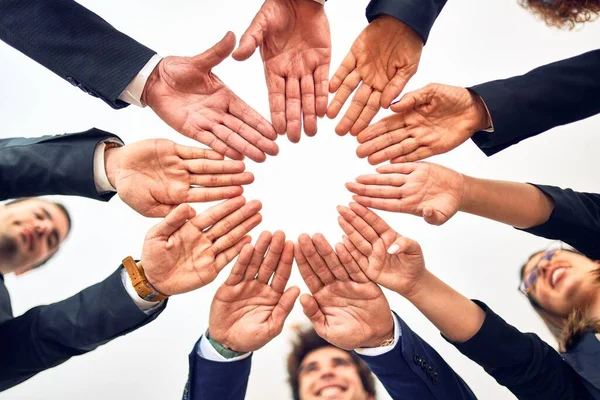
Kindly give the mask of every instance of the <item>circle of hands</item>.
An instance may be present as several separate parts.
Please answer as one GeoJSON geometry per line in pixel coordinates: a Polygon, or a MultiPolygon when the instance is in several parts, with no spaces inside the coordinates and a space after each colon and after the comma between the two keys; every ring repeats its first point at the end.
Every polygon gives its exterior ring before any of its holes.
{"type": "Polygon", "coordinates": [[[361,32],[329,83],[331,52],[329,25],[323,6],[311,0],[266,0],[235,48],[235,36],[230,32],[212,48],[194,57],[167,57],[161,60],[148,79],[141,99],[166,123],[185,136],[209,146],[211,150],[180,145],[165,139],[152,139],[105,150],[105,164],[108,180],[124,202],[144,216],[165,218],[147,233],[141,259],[147,279],[156,290],[167,295],[184,293],[210,284],[227,264],[238,257],[227,281],[217,290],[211,306],[209,328],[211,337],[231,349],[243,352],[256,351],[279,334],[299,295],[303,310],[320,336],[339,348],[377,347],[394,337],[394,319],[380,285],[406,297],[418,294],[426,270],[420,244],[399,234],[369,208],[414,214],[431,224],[442,225],[462,208],[465,196],[465,177],[453,170],[419,160],[452,150],[477,132],[490,126],[488,114],[480,97],[467,89],[434,83],[396,99],[417,70],[423,46],[422,38],[399,20],[385,15],[376,19],[361,32]],[[363,175],[345,185],[354,195],[350,207],[338,206],[338,223],[346,235],[333,247],[321,234],[300,236],[296,242],[287,241],[284,232],[263,232],[253,246],[249,234],[261,221],[261,203],[242,198],[243,186],[252,183],[255,177],[245,170],[244,157],[259,163],[278,153],[277,134],[286,134],[293,143],[300,141],[302,128],[309,137],[317,134],[317,117],[336,118],[352,93],[356,92],[335,130],[340,136],[350,132],[358,140],[357,156],[374,165],[390,160],[388,165],[378,167],[376,174],[363,175]],[[231,55],[238,61],[249,59],[258,47],[264,65],[272,124],[232,92],[211,70],[231,55]],[[301,295],[295,285],[286,289],[294,258],[310,293],[301,295]],[[198,214],[188,202],[225,201],[198,214]],[[390,108],[393,114],[369,126],[381,107],[390,108]],[[328,106],[328,91],[336,95],[328,106]]]}

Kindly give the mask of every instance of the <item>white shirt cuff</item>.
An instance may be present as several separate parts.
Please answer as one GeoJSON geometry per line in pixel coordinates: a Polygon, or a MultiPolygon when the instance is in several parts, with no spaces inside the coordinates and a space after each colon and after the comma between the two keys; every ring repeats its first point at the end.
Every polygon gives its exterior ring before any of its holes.
{"type": "Polygon", "coordinates": [[[128,85],[120,95],[118,99],[130,104],[132,104],[140,107],[144,107],[147,105],[142,102],[141,98],[144,88],[149,76],[157,65],[163,58],[156,53],[146,64],[128,85]]]}
{"type": "Polygon", "coordinates": [[[110,183],[107,176],[105,168],[105,153],[106,143],[113,142],[122,147],[123,143],[116,140],[108,140],[98,144],[95,149],[93,162],[94,178],[95,187],[98,194],[109,192],[116,192],[116,190],[110,183]]]}
{"type": "Polygon", "coordinates": [[[326,0],[312,0],[322,5],[324,5],[325,1],[326,0]]]}
{"type": "Polygon", "coordinates": [[[387,346],[378,347],[370,348],[358,348],[354,350],[357,354],[365,356],[378,356],[386,353],[394,349],[400,340],[401,334],[401,327],[398,321],[396,316],[392,313],[393,318],[394,322],[394,341],[391,345],[387,346]]]}
{"type": "Polygon", "coordinates": [[[205,335],[204,334],[201,338],[196,350],[198,355],[202,358],[205,359],[218,362],[231,362],[240,360],[244,359],[248,357],[253,353],[249,352],[237,357],[227,359],[217,352],[205,335]]]}
{"type": "Polygon", "coordinates": [[[486,103],[485,102],[481,96],[480,97],[480,98],[486,110],[490,123],[490,127],[481,131],[485,132],[492,133],[494,132],[494,127],[492,118],[486,103]]]}
{"type": "Polygon", "coordinates": [[[147,301],[139,297],[132,284],[128,274],[124,268],[121,271],[121,278],[124,286],[127,292],[130,296],[134,302],[144,313],[149,314],[153,312],[161,305],[162,301],[156,302],[147,301]]]}

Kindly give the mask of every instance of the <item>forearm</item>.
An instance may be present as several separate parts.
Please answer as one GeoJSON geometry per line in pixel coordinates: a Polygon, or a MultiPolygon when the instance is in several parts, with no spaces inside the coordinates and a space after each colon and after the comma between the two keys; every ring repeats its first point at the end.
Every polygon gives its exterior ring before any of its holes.
{"type": "Polygon", "coordinates": [[[464,176],[464,197],[459,210],[465,212],[483,217],[524,229],[540,225],[548,220],[554,208],[554,202],[537,188],[529,184],[495,180],[482,179],[464,176]]]}
{"type": "Polygon", "coordinates": [[[485,319],[485,312],[472,301],[459,293],[446,284],[428,271],[426,271],[409,296],[404,296],[427,318],[438,328],[445,337],[454,342],[464,342],[474,336],[480,329],[485,319]]]}

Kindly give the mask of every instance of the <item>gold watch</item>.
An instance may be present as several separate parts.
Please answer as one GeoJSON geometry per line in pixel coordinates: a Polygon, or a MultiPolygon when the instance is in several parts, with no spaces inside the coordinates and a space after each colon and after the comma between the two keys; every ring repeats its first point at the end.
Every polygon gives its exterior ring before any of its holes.
{"type": "Polygon", "coordinates": [[[159,292],[149,283],[145,275],[142,264],[141,262],[136,263],[132,257],[129,256],[122,260],[122,264],[127,272],[134,288],[139,296],[146,301],[161,301],[169,297],[169,296],[159,292]]]}

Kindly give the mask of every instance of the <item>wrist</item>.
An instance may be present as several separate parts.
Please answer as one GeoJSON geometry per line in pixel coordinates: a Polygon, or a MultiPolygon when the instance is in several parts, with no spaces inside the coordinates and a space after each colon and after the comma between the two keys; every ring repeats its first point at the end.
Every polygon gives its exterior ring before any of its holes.
{"type": "Polygon", "coordinates": [[[405,298],[412,303],[417,302],[424,295],[431,295],[431,293],[427,294],[428,289],[433,279],[436,277],[425,268],[422,273],[414,282],[410,290],[403,293],[399,293],[405,298]]]}
{"type": "Polygon", "coordinates": [[[477,213],[477,193],[480,180],[471,176],[463,175],[463,195],[459,210],[466,213],[475,214],[477,213]]]}
{"type": "Polygon", "coordinates": [[[149,75],[141,95],[141,99],[143,103],[151,107],[152,107],[153,101],[154,96],[153,96],[156,85],[160,80],[160,70],[165,59],[162,59],[155,67],[149,75]]]}
{"type": "Polygon", "coordinates": [[[106,175],[108,180],[110,184],[113,188],[117,189],[116,183],[117,179],[116,177],[118,173],[119,169],[119,158],[121,147],[109,147],[108,144],[105,149],[104,156],[104,162],[106,175]]]}
{"type": "Polygon", "coordinates": [[[210,328],[208,328],[205,334],[206,337],[215,350],[224,357],[228,359],[240,356],[248,352],[238,351],[232,348],[232,346],[224,339],[219,339],[214,337],[210,332],[210,328]]]}
{"type": "Polygon", "coordinates": [[[471,115],[471,119],[473,123],[471,129],[473,134],[479,131],[487,129],[491,127],[491,119],[487,108],[482,98],[476,93],[468,89],[464,89],[469,92],[472,100],[472,105],[470,111],[471,115]]]}
{"type": "Polygon", "coordinates": [[[388,311],[389,317],[389,322],[387,325],[386,329],[383,329],[381,334],[379,334],[372,338],[361,346],[361,348],[374,348],[388,346],[392,345],[394,342],[394,323],[392,313],[388,311]]]}

